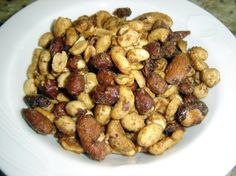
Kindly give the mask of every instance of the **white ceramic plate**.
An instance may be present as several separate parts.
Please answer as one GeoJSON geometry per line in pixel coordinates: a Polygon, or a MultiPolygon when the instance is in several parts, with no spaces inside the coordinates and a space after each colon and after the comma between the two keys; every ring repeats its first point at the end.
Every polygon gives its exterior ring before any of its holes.
{"type": "Polygon", "coordinates": [[[22,10],[5,23],[0,29],[0,82],[1,82],[0,93],[0,166],[3,171],[9,175],[36,175],[81,175],[85,174],[112,175],[135,174],[146,175],[150,174],[161,175],[210,175],[219,176],[226,175],[236,163],[236,155],[235,151],[236,147],[235,133],[236,125],[235,111],[236,69],[235,70],[236,62],[235,56],[236,42],[234,37],[225,26],[214,17],[200,8],[187,1],[165,0],[147,0],[143,1],[139,0],[91,0],[87,1],[77,0],[49,0],[51,1],[42,0],[34,3],[22,10]],[[52,21],[59,16],[65,16],[74,19],[79,16],[85,14],[91,14],[101,9],[109,10],[111,12],[118,7],[132,7],[133,17],[145,12],[154,11],[160,11],[166,13],[172,17],[174,22],[173,30],[192,30],[191,36],[187,38],[189,47],[199,45],[207,49],[209,53],[209,57],[208,62],[210,66],[218,68],[221,73],[221,80],[220,84],[211,90],[208,97],[205,101],[208,105],[210,110],[208,117],[201,125],[188,129],[184,140],[163,155],[158,157],[142,154],[130,158],[112,155],[107,157],[105,161],[101,162],[92,161],[83,155],[77,155],[63,150],[55,140],[51,137],[47,137],[36,134],[25,122],[20,115],[21,108],[25,106],[22,100],[23,94],[22,86],[26,76],[26,70],[31,61],[32,50],[37,46],[37,40],[42,33],[49,31],[52,21]]]}

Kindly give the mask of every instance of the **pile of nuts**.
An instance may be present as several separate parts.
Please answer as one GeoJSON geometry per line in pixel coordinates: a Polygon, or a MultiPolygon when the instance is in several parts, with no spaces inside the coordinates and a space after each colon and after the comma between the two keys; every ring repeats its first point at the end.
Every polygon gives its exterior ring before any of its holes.
{"type": "Polygon", "coordinates": [[[130,8],[117,8],[113,15],[106,11],[101,10],[90,16],[80,16],[76,21],[63,17],[57,18],[53,25],[51,32],[44,33],[39,39],[40,48],[36,48],[33,53],[32,62],[27,71],[28,78],[24,84],[25,102],[29,107],[22,110],[22,115],[27,122],[38,134],[53,134],[57,139],[64,149],[78,153],[87,153],[90,158],[96,160],[102,160],[110,153],[132,156],[139,152],[144,152],[159,155],[179,142],[183,137],[185,128],[201,123],[205,118],[208,112],[208,107],[200,100],[208,95],[208,90],[217,84],[220,80],[220,75],[217,69],[209,67],[206,62],[208,55],[207,51],[200,47],[193,47],[187,50],[187,43],[184,39],[191,31],[171,31],[172,19],[165,14],[157,12],[145,13],[131,20],[126,19],[131,13],[130,8]]]}

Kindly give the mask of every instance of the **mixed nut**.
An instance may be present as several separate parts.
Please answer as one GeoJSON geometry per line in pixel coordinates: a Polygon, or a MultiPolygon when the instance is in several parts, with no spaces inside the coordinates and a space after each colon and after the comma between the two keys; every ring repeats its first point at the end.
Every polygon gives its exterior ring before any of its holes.
{"type": "Polygon", "coordinates": [[[171,18],[165,14],[157,12],[151,12],[145,13],[131,20],[125,18],[131,15],[131,8],[119,8],[114,11],[113,15],[103,9],[90,16],[81,16],[73,22],[70,18],[61,17],[57,18],[50,32],[45,33],[38,39],[40,48],[36,48],[33,53],[32,62],[27,71],[27,79],[24,85],[25,96],[24,100],[28,107],[22,110],[22,115],[27,122],[38,134],[53,134],[64,149],[78,153],[87,153],[91,159],[102,160],[110,153],[132,156],[139,152],[146,152],[155,155],[159,155],[179,142],[183,137],[186,128],[201,123],[205,118],[208,112],[208,107],[201,99],[207,96],[209,88],[214,87],[220,80],[220,75],[217,69],[209,67],[206,62],[208,55],[207,51],[200,47],[193,47],[187,50],[187,43],[184,39],[191,31],[172,31],[171,27],[173,23],[171,18]]]}

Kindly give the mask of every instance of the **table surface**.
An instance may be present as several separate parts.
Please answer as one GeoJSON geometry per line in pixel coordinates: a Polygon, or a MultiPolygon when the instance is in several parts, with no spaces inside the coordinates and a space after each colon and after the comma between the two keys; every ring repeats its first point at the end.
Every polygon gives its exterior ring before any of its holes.
{"type": "MultiPolygon", "coordinates": [[[[212,14],[216,17],[227,26],[232,33],[236,36],[236,0],[189,0],[192,2],[198,5],[212,14]]],[[[1,25],[11,16],[21,9],[34,1],[35,0],[0,0],[0,25],[1,25]]],[[[231,173],[232,174],[228,174],[228,176],[236,176],[236,166],[231,173]]],[[[0,176],[2,175],[1,170],[0,171],[0,176]]]]}

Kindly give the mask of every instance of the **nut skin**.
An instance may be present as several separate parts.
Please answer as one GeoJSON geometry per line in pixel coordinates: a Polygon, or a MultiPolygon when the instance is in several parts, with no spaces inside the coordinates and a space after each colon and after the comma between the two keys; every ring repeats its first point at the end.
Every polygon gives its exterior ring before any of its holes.
{"type": "Polygon", "coordinates": [[[103,85],[98,85],[95,89],[93,93],[92,94],[92,98],[95,103],[98,104],[113,105],[118,101],[119,97],[119,90],[118,86],[107,86],[107,87],[103,85]]]}
{"type": "Polygon", "coordinates": [[[118,8],[112,13],[115,15],[120,18],[124,18],[130,16],[132,12],[130,8],[126,7],[127,8],[118,8]]]}
{"type": "Polygon", "coordinates": [[[140,89],[136,90],[135,95],[135,105],[137,109],[140,114],[144,114],[148,112],[153,109],[154,105],[154,102],[151,96],[147,93],[145,89],[143,88],[144,89],[140,89]]]}
{"type": "Polygon", "coordinates": [[[64,43],[62,38],[61,37],[58,37],[54,38],[51,42],[49,49],[51,56],[53,57],[56,53],[61,52],[64,50],[64,43]]]}
{"type": "Polygon", "coordinates": [[[184,103],[188,103],[193,102],[199,100],[192,94],[187,95],[183,96],[183,101],[184,103]]]}
{"type": "Polygon", "coordinates": [[[167,123],[166,127],[164,131],[164,133],[165,135],[170,137],[176,130],[184,130],[184,127],[183,126],[179,124],[174,121],[172,122],[167,123]]]}
{"type": "Polygon", "coordinates": [[[187,74],[190,70],[191,68],[190,63],[188,57],[184,54],[180,54],[176,56],[168,66],[166,70],[166,78],[165,76],[166,81],[170,84],[178,84],[185,78],[187,74]]]}
{"type": "MultiPolygon", "coordinates": [[[[195,100],[197,101],[194,101],[187,103],[182,104],[179,108],[176,116],[176,120],[181,124],[185,126],[184,121],[186,118],[188,112],[195,110],[199,110],[201,112],[201,116],[205,117],[206,116],[208,112],[208,108],[206,104],[203,102],[199,100],[195,100]]],[[[195,118],[192,124],[187,126],[187,127],[195,125],[201,123],[202,120],[204,120],[200,117],[192,117],[195,118]]]]}
{"type": "Polygon", "coordinates": [[[60,102],[54,105],[54,107],[53,112],[55,116],[55,117],[59,118],[59,117],[67,115],[65,109],[66,102],[60,102]]]}
{"type": "Polygon", "coordinates": [[[160,43],[156,42],[151,42],[153,43],[150,43],[145,46],[144,45],[144,49],[145,49],[149,52],[150,56],[150,58],[156,60],[156,59],[160,59],[162,57],[161,52],[161,50],[160,43]]]}
{"type": "Polygon", "coordinates": [[[45,96],[41,95],[26,95],[24,98],[24,102],[30,107],[48,107],[51,103],[45,96]]]}
{"type": "Polygon", "coordinates": [[[85,85],[85,81],[83,76],[76,73],[77,72],[72,72],[67,79],[66,84],[66,86],[65,86],[68,93],[74,98],[75,98],[82,92],[83,92],[85,85]]]}
{"type": "Polygon", "coordinates": [[[168,86],[164,79],[158,74],[154,72],[150,74],[147,78],[147,85],[151,90],[153,92],[156,94],[161,94],[165,92],[167,90],[168,86]]]}
{"type": "Polygon", "coordinates": [[[104,140],[100,141],[98,141],[99,136],[102,130],[100,125],[92,116],[88,115],[87,116],[83,116],[79,118],[76,128],[77,128],[77,131],[81,144],[85,150],[92,159],[100,161],[101,160],[105,159],[106,153],[104,140]]]}
{"type": "Polygon", "coordinates": [[[171,32],[168,38],[169,41],[173,42],[177,42],[183,39],[187,36],[190,35],[191,32],[189,31],[174,31],[176,32],[171,32]]]}
{"type": "Polygon", "coordinates": [[[153,59],[149,59],[145,61],[144,62],[144,66],[142,70],[143,75],[146,77],[147,77],[154,71],[155,65],[155,61],[153,59]]]}
{"type": "Polygon", "coordinates": [[[112,68],[114,64],[113,63],[111,59],[110,55],[109,55],[105,52],[101,53],[100,53],[96,55],[89,60],[89,64],[93,67],[99,70],[100,69],[108,69],[112,68]]]}
{"type": "Polygon", "coordinates": [[[175,42],[168,41],[164,42],[161,48],[161,56],[165,58],[170,58],[174,57],[174,56],[176,49],[176,42],[175,42]]]}
{"type": "Polygon", "coordinates": [[[194,87],[193,83],[188,79],[184,79],[183,82],[182,80],[178,86],[178,88],[179,92],[185,95],[189,95],[193,93],[194,87]]]}
{"type": "Polygon", "coordinates": [[[34,130],[38,133],[45,135],[51,133],[53,129],[53,125],[49,119],[37,111],[30,108],[26,109],[23,109],[22,112],[23,117],[32,128],[34,130]]]}
{"type": "Polygon", "coordinates": [[[41,82],[41,85],[40,83],[38,87],[40,91],[40,92],[50,98],[55,99],[56,99],[59,92],[58,91],[57,84],[56,80],[50,79],[46,79],[45,81],[41,82]]]}
{"type": "Polygon", "coordinates": [[[101,84],[106,86],[110,86],[115,85],[115,83],[114,79],[116,74],[114,72],[107,69],[102,69],[104,70],[99,70],[97,74],[97,79],[100,85],[101,84]]]}
{"type": "Polygon", "coordinates": [[[79,56],[73,56],[71,57],[70,57],[67,63],[67,69],[68,67],[70,71],[74,72],[78,71],[77,64],[77,62],[81,59],[83,59],[79,56]]]}

